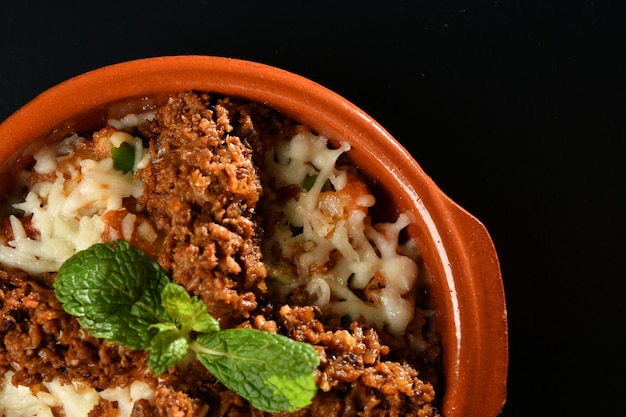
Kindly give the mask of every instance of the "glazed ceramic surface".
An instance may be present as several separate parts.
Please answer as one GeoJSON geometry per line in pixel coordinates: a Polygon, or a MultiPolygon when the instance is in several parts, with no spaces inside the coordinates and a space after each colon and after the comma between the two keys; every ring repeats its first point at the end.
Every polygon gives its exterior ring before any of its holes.
{"type": "Polygon", "coordinates": [[[349,156],[369,179],[378,193],[383,194],[391,217],[400,212],[412,213],[414,221],[407,231],[417,244],[422,257],[436,314],[436,324],[442,338],[445,381],[441,411],[445,417],[492,417],[499,414],[505,401],[508,360],[508,336],[505,300],[497,255],[490,237],[482,224],[443,194],[412,157],[383,127],[354,105],[321,85],[283,70],[256,63],[225,58],[198,56],[180,56],[138,60],[102,68],[71,79],[43,93],[0,124],[0,170],[3,188],[8,186],[6,178],[27,163],[34,149],[43,142],[99,128],[110,118],[117,118],[127,113],[151,108],[163,102],[167,94],[193,89],[260,102],[278,110],[334,141],[348,141],[352,146],[349,156]]]}

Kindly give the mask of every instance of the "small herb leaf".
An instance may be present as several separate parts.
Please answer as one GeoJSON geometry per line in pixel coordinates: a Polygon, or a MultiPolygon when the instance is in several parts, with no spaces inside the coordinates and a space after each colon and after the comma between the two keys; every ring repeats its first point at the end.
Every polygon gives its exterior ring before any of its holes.
{"type": "MultiPolygon", "coordinates": [[[[318,177],[317,175],[308,175],[303,181],[301,185],[301,186],[304,190],[309,191],[312,189],[316,182],[318,177]]],[[[333,189],[332,185],[329,180],[326,180],[322,186],[321,191],[330,191],[333,189]]]]}
{"type": "Polygon", "coordinates": [[[266,412],[294,411],[310,404],[317,391],[312,371],[320,364],[316,350],[309,344],[298,342],[285,336],[252,329],[236,328],[200,335],[192,346],[196,352],[201,363],[228,388],[238,393],[255,407],[266,412]]]}
{"type": "Polygon", "coordinates": [[[111,156],[113,160],[113,165],[115,169],[123,171],[125,173],[132,171],[134,167],[135,157],[135,149],[130,143],[126,142],[122,142],[119,147],[111,147],[111,156]]]}
{"type": "Polygon", "coordinates": [[[133,349],[148,349],[158,329],[150,327],[157,323],[170,321],[161,304],[160,293],[170,280],[155,262],[141,251],[134,248],[126,241],[118,241],[95,245],[70,257],[60,268],[54,283],[55,295],[63,304],[65,311],[77,317],[79,323],[95,337],[107,339],[133,349]]]}
{"type": "Polygon", "coordinates": [[[151,342],[150,353],[148,359],[148,366],[152,369],[155,376],[159,376],[169,368],[175,365],[187,354],[189,346],[189,340],[187,336],[183,335],[174,323],[164,323],[154,326],[160,330],[151,342]]]}
{"type": "Polygon", "coordinates": [[[170,283],[166,285],[161,294],[162,304],[168,315],[180,325],[184,333],[188,335],[190,330],[201,332],[208,333],[220,330],[219,324],[208,312],[206,304],[196,297],[191,297],[184,287],[173,283],[170,283]]]}

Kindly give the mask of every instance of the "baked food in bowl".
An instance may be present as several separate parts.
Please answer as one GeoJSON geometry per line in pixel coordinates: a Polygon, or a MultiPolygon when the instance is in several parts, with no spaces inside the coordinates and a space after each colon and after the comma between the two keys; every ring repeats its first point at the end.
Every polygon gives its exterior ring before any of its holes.
{"type": "MultiPolygon", "coordinates": [[[[374,222],[401,225],[385,231],[401,241],[408,270],[417,267],[417,282],[389,297],[383,292],[397,284],[391,275],[369,281],[346,294],[315,274],[341,263],[333,247],[323,268],[291,268],[287,280],[294,284],[286,295],[257,281],[258,274],[252,272],[248,289],[258,303],[229,315],[230,304],[223,299],[213,305],[210,296],[204,300],[223,327],[251,327],[278,332],[289,327],[289,318],[273,310],[259,323],[252,320],[268,290],[286,305],[319,304],[319,317],[304,314],[297,326],[320,323],[321,328],[312,339],[322,340],[329,331],[336,347],[342,319],[348,315],[362,325],[346,336],[348,346],[362,329],[379,328],[379,335],[357,340],[358,351],[335,353],[327,344],[319,348],[322,364],[329,364],[333,355],[376,364],[387,363],[383,356],[421,346],[431,362],[397,370],[395,386],[373,381],[357,397],[350,378],[364,379],[364,373],[349,372],[340,383],[338,367],[332,368],[334,374],[316,371],[316,382],[320,392],[342,391],[334,396],[335,412],[346,413],[345,404],[370,410],[384,407],[388,397],[402,396],[398,410],[406,414],[405,396],[426,404],[422,415],[467,416],[497,416],[504,402],[508,359],[506,310],[497,256],[489,235],[481,224],[442,193],[408,152],[368,115],[338,95],[313,82],[283,70],[251,62],[218,57],[184,56],[145,59],[109,66],[74,78],[43,93],[0,124],[0,159],[3,178],[17,178],[25,170],[33,169],[33,155],[51,143],[82,135],[102,137],[114,143],[102,128],[112,123],[123,131],[129,115],[149,115],[130,125],[132,134],[144,138],[151,161],[162,161],[173,155],[171,163],[141,170],[143,183],[155,190],[173,190],[158,208],[138,194],[132,202],[158,213],[159,220],[187,194],[198,197],[184,186],[168,187],[173,180],[162,176],[172,166],[184,166],[188,182],[208,191],[216,178],[196,175],[194,169],[224,150],[198,156],[195,166],[180,161],[204,146],[178,146],[177,132],[193,141],[212,135],[240,138],[238,143],[224,141],[227,149],[241,149],[241,159],[251,154],[252,170],[244,172],[244,165],[236,165],[233,188],[257,172],[260,182],[247,188],[265,187],[264,176],[277,177],[269,167],[286,155],[287,163],[296,158],[289,150],[275,151],[269,161],[254,163],[254,152],[273,146],[262,139],[279,133],[288,139],[302,133],[329,141],[321,148],[307,141],[299,154],[309,159],[329,151],[341,169],[326,175],[321,183],[322,169],[303,177],[313,179],[312,190],[341,191],[346,181],[357,190],[363,183],[378,202],[374,208],[368,198],[359,207],[372,207],[374,222]],[[406,311],[395,308],[408,302],[420,303],[400,325],[396,319],[406,311]],[[378,309],[368,316],[369,306],[387,304],[392,311],[385,320],[378,309]],[[409,380],[411,395],[400,393],[399,380],[409,380]],[[168,121],[183,119],[190,125],[171,128],[168,121]],[[356,307],[343,309],[353,295],[356,307]],[[430,340],[420,340],[427,325],[430,340]],[[256,122],[260,117],[271,121],[266,128],[264,122],[256,122]],[[312,270],[309,282],[299,281],[312,270]],[[411,373],[418,368],[425,380],[411,373]],[[355,308],[363,317],[352,317],[355,308]],[[351,169],[358,170],[352,183],[351,169]],[[339,158],[348,158],[340,167],[339,158]]],[[[172,237],[181,222],[171,219],[160,229],[168,232],[145,247],[165,270],[172,270],[170,253],[186,252],[176,242],[194,238],[195,233],[184,232],[181,239],[172,237]],[[167,250],[160,250],[167,240],[167,250]]],[[[267,264],[268,276],[281,283],[283,254],[269,261],[278,248],[295,247],[294,253],[306,252],[306,245],[282,239],[267,252],[243,255],[230,261],[232,268],[253,269],[245,260],[256,257],[267,264]]],[[[292,201],[293,188],[288,181],[266,191],[264,195],[274,196],[269,205],[258,205],[265,221],[279,211],[281,220],[291,212],[275,208],[285,195],[292,201]]],[[[225,388],[217,393],[219,402],[195,411],[212,414],[219,404],[238,403],[225,388]]],[[[304,235],[301,217],[287,224],[290,237],[304,235]]],[[[238,216],[256,204],[246,198],[237,204],[238,216]]],[[[146,362],[145,355],[115,351],[120,356],[146,362]]],[[[356,280],[357,271],[348,273],[345,286],[356,280]]],[[[14,181],[3,182],[3,193],[12,190],[14,181]]],[[[374,230],[364,241],[375,242],[379,238],[374,230]]],[[[194,278],[179,279],[190,290],[194,278]]],[[[385,250],[377,245],[372,252],[379,258],[385,250]]],[[[41,285],[54,281],[54,274],[47,274],[41,285]]],[[[297,190],[296,195],[308,195],[309,186],[297,190]]],[[[176,374],[176,387],[184,386],[183,378],[176,374]]],[[[7,236],[4,243],[10,247],[16,236],[7,236]]],[[[240,297],[237,306],[246,306],[247,297],[240,297]]],[[[265,222],[265,237],[274,236],[265,222]]],[[[410,409],[417,414],[419,405],[412,404],[410,409]]],[[[342,199],[330,193],[328,201],[342,199]]],[[[218,236],[219,227],[206,236],[218,236]]],[[[396,275],[403,275],[407,268],[399,268],[396,275]]],[[[215,294],[213,289],[195,295],[215,294]]],[[[316,329],[306,328],[302,333],[310,334],[316,329]]],[[[384,377],[390,382],[393,370],[384,377]]],[[[192,230],[205,230],[196,224],[192,230]]],[[[308,213],[306,205],[298,209],[308,213]]],[[[146,407],[155,406],[147,399],[146,407]]],[[[198,263],[206,257],[197,255],[198,263]]],[[[265,153],[256,155],[259,162],[265,153]]]]}

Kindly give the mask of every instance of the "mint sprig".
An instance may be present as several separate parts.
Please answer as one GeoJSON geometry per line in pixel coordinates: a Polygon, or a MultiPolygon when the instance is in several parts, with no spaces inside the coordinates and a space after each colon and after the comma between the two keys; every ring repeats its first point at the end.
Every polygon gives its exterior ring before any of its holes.
{"type": "Polygon", "coordinates": [[[317,391],[313,372],[320,362],[316,350],[309,344],[296,341],[284,336],[254,329],[242,328],[221,330],[216,319],[211,316],[204,302],[190,295],[183,287],[172,282],[162,269],[143,252],[122,240],[92,246],[72,256],[61,267],[54,281],[55,296],[61,301],[66,312],[77,317],[80,324],[94,336],[134,349],[149,350],[148,363],[156,377],[175,365],[191,352],[223,384],[249,401],[254,407],[267,412],[294,411],[310,404],[317,391]]]}

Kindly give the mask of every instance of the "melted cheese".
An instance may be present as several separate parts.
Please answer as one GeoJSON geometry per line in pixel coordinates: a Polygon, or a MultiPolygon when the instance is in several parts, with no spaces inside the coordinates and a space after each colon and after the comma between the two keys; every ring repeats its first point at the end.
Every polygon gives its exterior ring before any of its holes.
{"type": "MultiPolygon", "coordinates": [[[[131,173],[124,173],[113,168],[113,161],[110,157],[100,160],[82,159],[76,165],[71,179],[66,179],[57,169],[73,154],[73,150],[82,139],[75,135],[59,143],[46,146],[37,151],[34,156],[36,161],[33,169],[39,174],[51,174],[54,179],[33,184],[23,202],[13,204],[14,208],[23,211],[25,218],[30,217],[31,225],[38,234],[35,238],[28,236],[22,221],[13,215],[9,218],[14,239],[7,242],[0,242],[0,263],[8,267],[19,268],[33,275],[57,270],[63,262],[75,253],[101,241],[105,226],[101,218],[102,214],[108,211],[122,208],[123,199],[130,196],[139,197],[143,191],[143,183],[131,173]]],[[[122,132],[111,134],[110,140],[113,146],[119,146],[123,140],[131,143],[135,149],[135,167],[141,167],[148,163],[148,154],[143,148],[140,140],[122,132]]],[[[124,235],[132,234],[133,219],[129,218],[125,224],[124,235]]]]}
{"type": "Polygon", "coordinates": [[[94,389],[77,383],[63,385],[58,378],[43,384],[46,390],[40,390],[36,393],[24,386],[11,384],[12,372],[8,372],[0,382],[0,415],[7,417],[54,417],[53,408],[61,408],[66,417],[88,417],[89,412],[102,400],[116,401],[120,417],[130,417],[135,402],[141,399],[145,399],[154,404],[156,393],[147,383],[138,380],[125,387],[110,388],[99,392],[94,389]]]}
{"type": "Polygon", "coordinates": [[[369,322],[396,335],[402,335],[413,316],[415,307],[410,295],[417,281],[418,269],[415,259],[406,255],[399,243],[399,234],[409,223],[408,215],[401,214],[396,222],[372,225],[368,210],[376,201],[361,181],[347,171],[336,167],[338,157],[351,148],[344,142],[336,149],[329,148],[326,139],[309,132],[301,132],[291,140],[278,143],[267,159],[269,173],[279,187],[295,184],[303,184],[308,177],[316,177],[313,186],[279,209],[285,213],[286,220],[265,243],[265,253],[270,254],[279,247],[283,258],[294,261],[298,275],[291,280],[279,279],[282,287],[278,290],[284,294],[303,284],[310,295],[311,301],[327,311],[356,318],[361,315],[369,322]],[[332,186],[332,191],[323,191],[328,181],[332,186]]]}
{"type": "MultiPolygon", "coordinates": [[[[13,204],[14,208],[23,212],[23,218],[30,218],[30,226],[36,232],[34,237],[28,233],[22,218],[12,215],[9,219],[13,239],[0,242],[0,263],[8,267],[19,268],[33,275],[57,270],[64,261],[77,252],[103,240],[105,225],[101,218],[105,212],[123,208],[123,198],[131,196],[138,198],[143,192],[143,183],[132,174],[116,170],[110,157],[99,160],[83,159],[68,162],[83,139],[74,135],[62,141],[45,146],[34,154],[35,161],[34,172],[51,180],[34,183],[23,201],[13,204]],[[71,178],[65,178],[60,172],[66,170],[71,172],[71,178]]],[[[35,393],[25,386],[14,386],[11,382],[12,373],[8,372],[0,382],[0,415],[8,417],[54,416],[53,409],[62,407],[65,417],[86,417],[100,400],[117,401],[120,417],[130,416],[135,402],[139,399],[146,399],[154,403],[155,391],[144,382],[136,381],[127,387],[110,388],[101,392],[77,383],[64,385],[57,379],[43,384],[45,388],[35,393]]],[[[130,143],[135,149],[135,169],[144,168],[149,162],[149,156],[140,139],[123,132],[114,132],[107,138],[111,146],[119,147],[123,141],[130,143]]],[[[123,238],[130,239],[135,229],[137,215],[128,213],[121,222],[123,238]]],[[[138,233],[150,241],[156,237],[151,225],[142,221],[137,227],[138,233]]]]}

